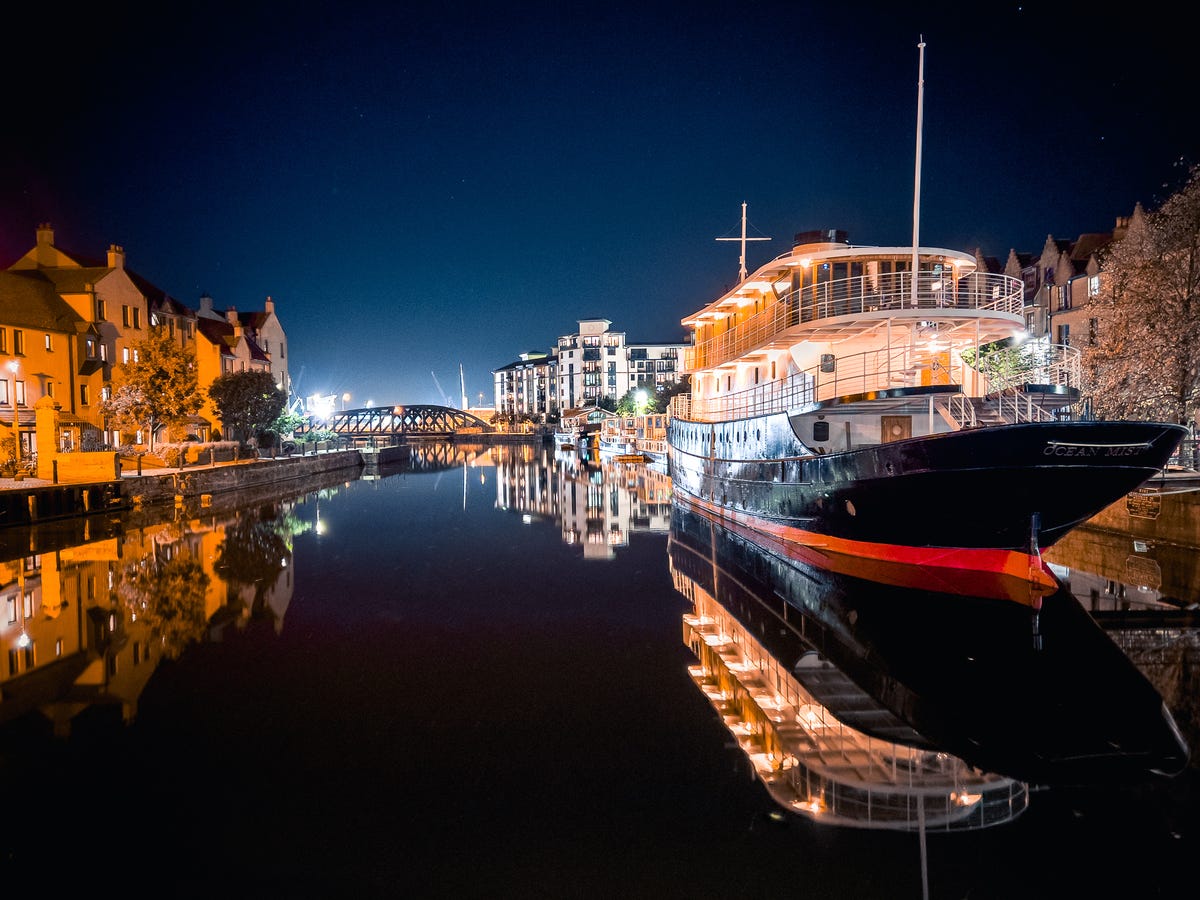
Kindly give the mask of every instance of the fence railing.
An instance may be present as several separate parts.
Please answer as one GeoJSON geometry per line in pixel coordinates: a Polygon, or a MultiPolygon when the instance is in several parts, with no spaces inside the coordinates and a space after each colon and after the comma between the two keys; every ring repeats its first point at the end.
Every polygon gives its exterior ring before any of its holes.
{"type": "Polygon", "coordinates": [[[1021,317],[1024,301],[1024,289],[1021,281],[1012,277],[988,273],[973,274],[958,280],[928,272],[918,273],[917,290],[914,298],[911,272],[859,276],[809,285],[779,296],[777,301],[721,333],[685,349],[685,366],[688,371],[716,365],[738,358],[788,328],[835,317],[881,312],[955,308],[967,310],[984,310],[1021,317]]]}

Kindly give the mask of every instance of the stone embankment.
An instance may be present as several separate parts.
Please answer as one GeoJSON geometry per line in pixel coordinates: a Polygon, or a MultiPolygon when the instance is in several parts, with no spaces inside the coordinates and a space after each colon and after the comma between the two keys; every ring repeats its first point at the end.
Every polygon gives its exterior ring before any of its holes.
{"type": "Polygon", "coordinates": [[[146,473],[138,477],[121,479],[122,496],[133,506],[240,490],[265,484],[281,482],[348,468],[361,469],[364,459],[358,450],[343,450],[315,454],[233,463],[208,467],[186,468],[173,472],[146,473]]]}
{"type": "Polygon", "coordinates": [[[359,450],[351,449],[280,458],[222,463],[205,467],[186,467],[177,470],[155,469],[136,474],[126,473],[119,479],[99,482],[59,484],[40,479],[6,480],[0,493],[0,527],[35,524],[39,522],[190,499],[232,492],[245,491],[258,486],[291,481],[340,470],[361,471],[365,461],[359,450]]]}

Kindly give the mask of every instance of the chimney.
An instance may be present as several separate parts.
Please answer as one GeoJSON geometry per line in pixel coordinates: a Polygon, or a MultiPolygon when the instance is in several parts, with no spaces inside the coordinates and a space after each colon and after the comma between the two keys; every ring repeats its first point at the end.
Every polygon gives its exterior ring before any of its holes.
{"type": "Polygon", "coordinates": [[[201,295],[200,300],[200,308],[199,312],[201,315],[206,314],[211,314],[213,311],[213,299],[206,293],[201,295]]]}
{"type": "Polygon", "coordinates": [[[275,305],[272,297],[268,295],[265,301],[265,312],[269,315],[274,313],[275,305]]]}
{"type": "Polygon", "coordinates": [[[50,223],[41,223],[36,230],[37,242],[34,253],[34,259],[37,267],[53,267],[58,265],[57,255],[53,245],[54,237],[54,230],[50,223]]]}
{"type": "Polygon", "coordinates": [[[111,244],[107,252],[107,264],[109,268],[116,269],[124,269],[125,256],[123,248],[115,244],[111,244]]]}
{"type": "Polygon", "coordinates": [[[239,325],[237,310],[233,307],[229,307],[226,312],[226,317],[228,322],[235,327],[239,325]]]}

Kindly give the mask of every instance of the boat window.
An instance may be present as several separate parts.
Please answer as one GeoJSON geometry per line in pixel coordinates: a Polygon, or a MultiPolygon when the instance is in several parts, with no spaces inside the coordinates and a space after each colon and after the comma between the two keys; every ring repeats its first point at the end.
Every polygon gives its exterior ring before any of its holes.
{"type": "Polygon", "coordinates": [[[825,421],[818,421],[813,424],[813,437],[814,441],[829,441],[829,422],[825,421]]]}

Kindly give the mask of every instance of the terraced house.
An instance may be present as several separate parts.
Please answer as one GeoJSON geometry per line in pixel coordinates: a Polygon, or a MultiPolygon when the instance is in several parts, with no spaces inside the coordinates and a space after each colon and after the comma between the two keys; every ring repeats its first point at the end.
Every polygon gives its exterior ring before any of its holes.
{"type": "MultiPolygon", "coordinates": [[[[101,262],[56,247],[50,223],[37,227],[35,246],[0,274],[0,427],[8,438],[16,421],[23,458],[36,453],[35,407],[45,400],[58,408],[57,442],[61,451],[120,445],[120,436],[108,428],[99,404],[110,395],[114,366],[137,361],[137,344],[155,328],[165,329],[184,346],[194,348],[199,384],[203,391],[220,373],[251,370],[272,371],[277,385],[289,391],[286,335],[276,315],[274,300],[267,298],[265,311],[239,315],[236,310],[214,310],[211,298],[201,298],[201,311],[193,310],[127,267],[124,248],[112,244],[101,262]]],[[[220,424],[210,403],[188,423],[189,430],[206,440],[220,424]]],[[[144,443],[149,435],[138,434],[136,440],[144,443]]]]}

